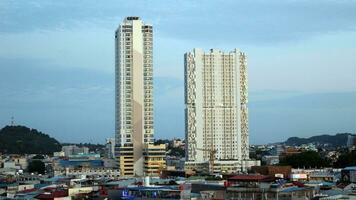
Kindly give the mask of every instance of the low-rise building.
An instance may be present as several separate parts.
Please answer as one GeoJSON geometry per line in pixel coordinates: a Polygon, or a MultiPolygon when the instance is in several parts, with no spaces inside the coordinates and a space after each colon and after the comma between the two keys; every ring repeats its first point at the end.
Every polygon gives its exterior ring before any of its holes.
{"type": "Polygon", "coordinates": [[[267,155],[262,157],[262,161],[265,162],[266,165],[274,165],[279,164],[280,160],[279,161],[279,156],[275,156],[267,155]]]}
{"type": "Polygon", "coordinates": [[[292,169],[291,176],[290,174],[290,179],[293,181],[302,181],[321,182],[336,182],[338,178],[337,175],[340,174],[341,169],[325,168],[323,169],[292,169]]]}
{"type": "Polygon", "coordinates": [[[106,168],[100,168],[82,167],[80,168],[67,168],[63,170],[61,175],[62,175],[70,177],[86,177],[101,178],[105,178],[116,179],[120,177],[120,173],[118,169],[106,168]]]}
{"type": "Polygon", "coordinates": [[[286,148],[285,148],[283,152],[281,152],[280,156],[280,160],[288,156],[295,155],[300,153],[303,152],[298,149],[293,147],[288,147],[286,148]]]}
{"type": "Polygon", "coordinates": [[[347,167],[341,170],[341,181],[345,183],[356,183],[356,166],[352,166],[354,167],[347,167]]]}
{"type": "Polygon", "coordinates": [[[162,170],[166,168],[166,163],[165,159],[166,155],[166,145],[164,144],[157,145],[151,144],[145,144],[144,149],[144,159],[145,157],[144,166],[144,174],[147,176],[159,176],[162,170]]]}
{"type": "Polygon", "coordinates": [[[106,148],[106,157],[110,159],[114,159],[115,157],[115,138],[107,138],[106,141],[105,150],[106,148]]]}
{"type": "Polygon", "coordinates": [[[185,145],[184,141],[180,139],[173,139],[172,142],[172,146],[176,148],[179,147],[184,147],[185,145]]]}
{"type": "Polygon", "coordinates": [[[241,172],[247,172],[253,166],[260,166],[261,164],[259,160],[245,160],[241,161],[235,160],[219,160],[212,163],[208,161],[204,162],[192,162],[186,161],[185,164],[185,171],[188,172],[195,171],[203,173],[224,174],[231,174],[241,172]],[[213,163],[213,166],[209,166],[212,165],[213,163]]]}
{"type": "Polygon", "coordinates": [[[53,174],[54,176],[63,175],[65,171],[66,168],[74,169],[83,167],[94,168],[103,168],[104,166],[104,162],[100,159],[90,160],[92,159],[56,159],[58,160],[53,160],[53,165],[52,163],[53,169],[53,174]]]}
{"type": "Polygon", "coordinates": [[[61,152],[54,152],[53,155],[55,157],[64,157],[65,156],[65,152],[63,151],[59,151],[61,152]]]}
{"type": "Polygon", "coordinates": [[[284,185],[274,183],[274,178],[270,176],[258,175],[238,175],[228,179],[228,185],[231,185],[227,189],[227,199],[252,200],[268,199],[269,200],[301,200],[310,199],[314,196],[316,192],[314,188],[310,187],[299,187],[292,184],[282,184],[284,185]]]}
{"type": "Polygon", "coordinates": [[[175,170],[184,170],[184,166],[185,160],[184,158],[174,157],[167,156],[166,159],[166,163],[167,167],[174,167],[175,170]]]}
{"type": "Polygon", "coordinates": [[[27,169],[28,165],[28,160],[26,156],[12,155],[7,157],[3,160],[3,168],[8,169],[24,170],[27,169]]]}
{"type": "Polygon", "coordinates": [[[318,172],[310,173],[308,179],[309,181],[316,182],[335,182],[336,180],[336,178],[335,173],[326,171],[327,172],[318,172]]]}
{"type": "Polygon", "coordinates": [[[89,148],[87,147],[79,147],[75,145],[67,145],[62,147],[62,151],[63,151],[65,156],[68,157],[72,156],[73,155],[84,154],[88,154],[89,152],[89,148]]]}
{"type": "Polygon", "coordinates": [[[265,175],[282,178],[289,178],[291,173],[291,166],[254,166],[250,169],[255,173],[259,173],[257,174],[265,175]]]}

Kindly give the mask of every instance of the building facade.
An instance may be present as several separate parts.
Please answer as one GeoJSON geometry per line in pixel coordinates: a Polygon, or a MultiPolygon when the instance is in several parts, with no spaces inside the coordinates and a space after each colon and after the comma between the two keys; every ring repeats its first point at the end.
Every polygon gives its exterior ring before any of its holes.
{"type": "Polygon", "coordinates": [[[185,117],[186,157],[187,165],[195,165],[209,160],[213,160],[215,165],[224,165],[225,162],[229,165],[235,165],[231,169],[235,170],[246,165],[241,162],[249,160],[249,141],[248,118],[248,110],[247,106],[248,100],[247,67],[247,59],[245,54],[236,49],[227,53],[216,49],[212,49],[207,53],[200,49],[192,49],[194,50],[185,54],[185,117]]]}
{"type": "Polygon", "coordinates": [[[116,118],[115,124],[116,138],[116,156],[119,162],[120,172],[123,176],[144,176],[145,158],[144,153],[145,145],[153,143],[154,128],[153,119],[153,65],[152,61],[153,51],[153,33],[152,26],[143,22],[139,17],[127,17],[119,26],[115,34],[116,60],[116,118]]]}
{"type": "Polygon", "coordinates": [[[115,157],[115,138],[107,138],[106,141],[106,146],[105,144],[106,150],[106,157],[110,159],[116,158],[115,157]]]}
{"type": "Polygon", "coordinates": [[[166,152],[166,148],[165,144],[156,145],[152,144],[146,144],[144,147],[144,153],[145,159],[144,166],[144,171],[145,175],[150,176],[155,176],[159,175],[162,171],[162,170],[166,168],[166,163],[165,158],[166,152]]]}
{"type": "Polygon", "coordinates": [[[87,147],[79,147],[75,145],[68,145],[66,146],[62,146],[62,152],[64,152],[64,156],[68,157],[81,154],[88,154],[89,152],[89,148],[87,147]]]}

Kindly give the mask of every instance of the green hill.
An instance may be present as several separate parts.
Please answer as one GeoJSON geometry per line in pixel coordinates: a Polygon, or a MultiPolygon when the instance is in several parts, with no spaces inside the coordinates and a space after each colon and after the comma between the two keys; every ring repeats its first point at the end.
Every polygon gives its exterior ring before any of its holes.
{"type": "Polygon", "coordinates": [[[0,130],[0,152],[4,154],[51,154],[54,152],[61,150],[61,145],[56,139],[52,138],[46,134],[40,132],[35,129],[31,129],[27,127],[23,126],[6,126],[0,130]]]}
{"type": "Polygon", "coordinates": [[[307,138],[292,137],[287,139],[285,142],[286,145],[295,146],[299,146],[299,145],[312,143],[318,146],[324,146],[324,145],[336,147],[340,147],[348,145],[347,144],[349,134],[350,135],[354,135],[350,133],[338,133],[340,134],[332,135],[320,135],[307,138]]]}

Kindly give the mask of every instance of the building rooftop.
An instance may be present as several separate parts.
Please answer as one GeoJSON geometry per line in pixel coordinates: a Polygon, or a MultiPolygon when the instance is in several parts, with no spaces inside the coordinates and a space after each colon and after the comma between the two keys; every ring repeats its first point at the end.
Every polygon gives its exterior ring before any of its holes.
{"type": "Polygon", "coordinates": [[[132,187],[127,187],[128,190],[145,191],[180,191],[178,186],[136,186],[132,187]]]}
{"type": "Polygon", "coordinates": [[[292,186],[294,187],[289,187],[282,190],[281,192],[293,192],[300,191],[308,189],[312,189],[309,187],[304,187],[292,186]]]}
{"type": "Polygon", "coordinates": [[[344,170],[356,170],[356,166],[352,166],[344,168],[344,170]]]}
{"type": "Polygon", "coordinates": [[[134,16],[130,16],[125,18],[127,19],[125,20],[140,20],[140,17],[134,16]]]}
{"type": "Polygon", "coordinates": [[[273,177],[262,175],[250,175],[240,174],[242,175],[237,175],[230,178],[227,180],[238,181],[248,181],[255,182],[272,181],[273,179],[273,177]]]}

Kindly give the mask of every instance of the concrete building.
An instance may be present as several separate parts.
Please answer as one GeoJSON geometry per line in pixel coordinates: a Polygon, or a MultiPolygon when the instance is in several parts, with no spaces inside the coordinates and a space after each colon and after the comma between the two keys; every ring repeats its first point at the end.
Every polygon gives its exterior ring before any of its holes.
{"type": "Polygon", "coordinates": [[[116,51],[115,55],[116,61],[116,79],[115,83],[116,87],[116,95],[115,99],[116,109],[115,115],[116,154],[119,164],[121,172],[123,176],[143,176],[145,171],[145,158],[144,154],[145,146],[154,142],[153,97],[153,61],[152,57],[153,39],[153,34],[152,25],[146,24],[138,17],[127,17],[119,26],[115,34],[115,43],[116,51]]]}
{"type": "Polygon", "coordinates": [[[106,154],[107,158],[113,159],[114,157],[115,159],[115,138],[107,138],[106,141],[106,152],[107,156],[106,154]]]}
{"type": "Polygon", "coordinates": [[[212,48],[209,53],[199,49],[192,49],[194,50],[185,54],[185,112],[186,162],[187,168],[207,161],[214,157],[214,164],[224,169],[223,164],[228,166],[227,171],[239,171],[252,165],[258,165],[259,162],[249,160],[249,141],[248,118],[248,110],[247,106],[248,100],[247,65],[247,59],[245,54],[236,49],[227,53],[212,48]]]}
{"type": "Polygon", "coordinates": [[[259,174],[264,175],[281,178],[287,179],[290,177],[291,171],[292,170],[291,166],[270,166],[266,165],[268,166],[253,166],[251,169],[252,172],[259,174]]]}
{"type": "Polygon", "coordinates": [[[28,166],[28,160],[26,156],[22,156],[17,155],[8,157],[4,160],[3,161],[3,166],[1,166],[5,169],[11,169],[22,170],[26,170],[28,166]]]}
{"type": "Polygon", "coordinates": [[[70,145],[66,146],[63,146],[62,148],[62,152],[64,152],[64,156],[68,157],[81,154],[88,154],[89,152],[89,148],[87,147],[79,147],[75,145],[70,145]]]}
{"type": "Polygon", "coordinates": [[[171,143],[173,144],[171,145],[175,148],[180,147],[182,146],[183,148],[185,144],[183,143],[185,142],[180,139],[176,139],[174,138],[171,143]]]}
{"type": "Polygon", "coordinates": [[[315,188],[311,187],[301,187],[290,183],[282,184],[274,184],[274,177],[259,175],[249,175],[241,174],[236,176],[228,178],[228,184],[229,186],[226,191],[227,199],[252,200],[287,200],[299,200],[312,199],[317,192],[315,188]]]}
{"type": "Polygon", "coordinates": [[[351,167],[347,167],[341,170],[341,181],[345,183],[356,183],[356,166],[349,166],[351,167]]]}
{"type": "Polygon", "coordinates": [[[169,170],[169,168],[173,170],[184,170],[184,168],[185,158],[173,157],[171,157],[167,156],[166,159],[167,170],[169,170]]]}
{"type": "Polygon", "coordinates": [[[351,148],[356,146],[356,136],[354,135],[348,135],[347,143],[347,147],[351,148]]]}
{"type": "Polygon", "coordinates": [[[25,156],[17,156],[12,158],[14,161],[16,165],[20,166],[20,168],[24,170],[28,168],[28,158],[25,156]]]}
{"type": "Polygon", "coordinates": [[[265,162],[266,165],[275,165],[279,164],[280,160],[279,161],[279,156],[275,156],[271,155],[273,156],[269,155],[264,156],[262,157],[262,161],[265,162]]]}
{"type": "Polygon", "coordinates": [[[121,175],[120,174],[118,169],[108,168],[103,168],[99,167],[95,168],[87,167],[81,167],[79,168],[64,168],[66,169],[60,172],[62,173],[57,172],[57,174],[61,174],[62,175],[72,177],[70,176],[81,177],[86,177],[105,178],[117,178],[121,175]]]}
{"type": "Polygon", "coordinates": [[[157,145],[149,144],[145,144],[144,154],[145,158],[144,166],[144,171],[145,175],[152,176],[156,176],[160,174],[162,170],[166,168],[166,164],[165,160],[166,154],[166,146],[165,144],[157,145]]]}
{"type": "Polygon", "coordinates": [[[65,157],[65,152],[63,151],[59,151],[61,152],[53,152],[53,156],[56,157],[65,157]]]}

